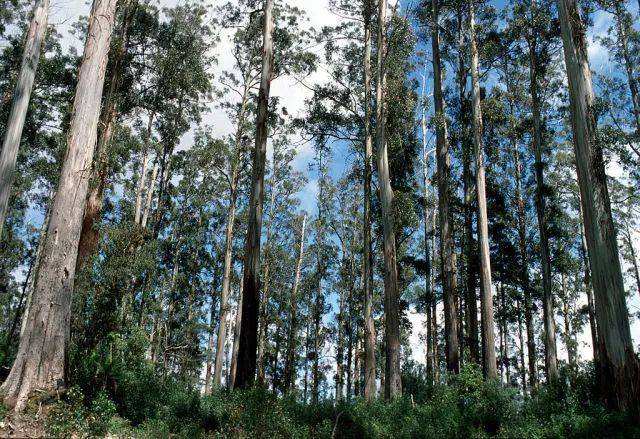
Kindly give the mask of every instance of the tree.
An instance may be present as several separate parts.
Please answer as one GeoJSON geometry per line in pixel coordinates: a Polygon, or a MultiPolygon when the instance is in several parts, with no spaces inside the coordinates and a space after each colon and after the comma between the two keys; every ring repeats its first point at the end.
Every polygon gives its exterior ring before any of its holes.
{"type": "Polygon", "coordinates": [[[385,398],[391,399],[401,396],[402,389],[401,384],[400,362],[399,305],[398,277],[396,259],[396,248],[394,222],[393,190],[391,186],[387,149],[385,125],[386,112],[385,105],[386,97],[387,65],[385,60],[388,55],[386,38],[387,26],[386,22],[387,4],[386,0],[379,0],[378,9],[378,50],[377,69],[376,114],[377,169],[380,188],[380,196],[382,208],[382,218],[384,238],[384,258],[385,270],[384,274],[385,292],[385,335],[386,361],[385,398]]]}
{"type": "Polygon", "coordinates": [[[364,386],[363,393],[366,400],[371,401],[376,395],[376,362],[375,343],[376,337],[373,316],[373,259],[371,239],[371,186],[373,147],[373,140],[371,122],[371,83],[372,79],[371,60],[371,46],[372,34],[371,30],[373,2],[369,0],[364,0],[363,12],[364,34],[363,78],[364,86],[364,137],[363,208],[363,257],[364,315],[364,386]]]}
{"type": "Polygon", "coordinates": [[[436,152],[438,195],[438,212],[440,243],[440,260],[444,306],[446,355],[447,370],[457,374],[459,370],[459,352],[458,323],[455,299],[457,288],[456,259],[453,237],[451,208],[450,203],[452,190],[450,186],[451,182],[450,170],[451,164],[447,126],[442,88],[442,80],[439,37],[439,0],[432,0],[431,5],[432,22],[431,33],[432,58],[434,77],[434,121],[436,128],[436,152]]]}
{"type": "Polygon", "coordinates": [[[481,102],[478,67],[479,59],[475,33],[475,23],[474,0],[469,1],[469,23],[471,50],[471,71],[473,95],[473,118],[476,188],[478,208],[478,236],[480,251],[480,270],[482,298],[481,302],[483,349],[483,366],[485,374],[488,379],[495,379],[497,375],[495,352],[495,341],[493,317],[493,297],[491,277],[491,267],[489,249],[487,208],[486,204],[485,183],[484,153],[482,135],[483,135],[481,102]]]}
{"type": "Polygon", "coordinates": [[[18,354],[8,377],[1,389],[5,394],[5,402],[19,412],[25,407],[28,395],[36,389],[53,391],[63,386],[67,345],[78,241],[88,186],[88,178],[84,171],[90,164],[93,157],[108,52],[115,14],[117,0],[96,0],[92,8],[82,64],[80,68],[73,113],[68,136],[68,149],[62,169],[58,190],[54,198],[42,255],[35,280],[33,296],[25,329],[21,336],[18,354]]]}
{"type": "Polygon", "coordinates": [[[10,116],[7,122],[4,140],[0,157],[0,236],[1,238],[7,211],[9,198],[14,177],[14,171],[27,111],[43,44],[45,39],[49,9],[49,0],[38,0],[35,5],[30,25],[27,33],[20,72],[13,95],[13,99],[10,116]]]}
{"type": "Polygon", "coordinates": [[[262,208],[264,193],[264,173],[268,132],[267,122],[268,116],[268,102],[272,77],[273,57],[273,0],[265,0],[263,12],[263,55],[260,86],[257,109],[256,136],[255,148],[253,152],[253,164],[249,211],[249,223],[246,237],[244,262],[243,283],[242,315],[238,358],[239,366],[236,372],[234,387],[243,388],[249,387],[253,382],[255,378],[257,347],[258,311],[260,284],[260,246],[262,219],[262,208]]]}
{"type": "Polygon", "coordinates": [[[599,357],[598,362],[598,380],[604,401],[611,407],[637,409],[639,401],[637,383],[640,378],[640,367],[633,351],[615,230],[612,217],[602,148],[598,138],[597,127],[594,111],[594,96],[583,19],[574,0],[558,0],[558,7],[569,88],[572,133],[585,229],[598,324],[599,357]]]}

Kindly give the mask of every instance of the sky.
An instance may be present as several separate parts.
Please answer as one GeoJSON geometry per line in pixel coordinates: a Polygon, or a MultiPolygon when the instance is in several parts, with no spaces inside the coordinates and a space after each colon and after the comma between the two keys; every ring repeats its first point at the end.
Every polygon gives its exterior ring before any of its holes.
{"type": "MultiPolygon", "coordinates": [[[[52,0],[50,21],[63,36],[63,47],[76,47],[80,54],[83,41],[79,41],[71,32],[72,26],[80,16],[89,14],[90,4],[80,0],[52,0]]],[[[610,72],[613,68],[609,61],[607,51],[597,40],[596,36],[606,34],[611,24],[611,16],[603,12],[599,12],[594,15],[594,24],[589,30],[589,52],[592,69],[598,72],[610,72]]],[[[309,97],[311,92],[288,77],[281,77],[272,84],[272,96],[277,96],[292,116],[303,115],[305,99],[309,97]]],[[[309,212],[314,212],[318,185],[316,176],[307,169],[313,153],[312,145],[307,143],[299,145],[295,168],[308,174],[308,183],[304,188],[300,188],[300,197],[303,209],[309,212]]],[[[306,11],[310,26],[318,29],[323,26],[337,23],[342,19],[331,13],[328,7],[329,0],[286,0],[292,5],[306,11]]],[[[204,124],[211,126],[219,137],[231,132],[233,125],[224,111],[219,111],[212,102],[210,110],[204,117],[204,124]]],[[[424,352],[422,338],[424,317],[412,311],[409,316],[414,328],[410,338],[414,360],[424,362],[424,352]]],[[[220,42],[213,50],[216,55],[218,62],[214,73],[232,68],[230,33],[222,33],[220,42]]],[[[579,338],[581,359],[591,359],[589,325],[579,338]]],[[[321,64],[318,71],[305,80],[308,83],[318,82],[327,76],[321,64]]],[[[630,312],[640,312],[640,299],[634,294],[632,299],[628,301],[630,312]]],[[[640,338],[640,325],[637,318],[633,318],[633,333],[636,344],[640,338]]],[[[193,130],[181,140],[181,148],[188,148],[193,140],[193,130]]],[[[160,0],[161,6],[174,6],[179,0],[160,0]]],[[[566,351],[559,340],[560,359],[566,358],[566,351]]],[[[336,175],[341,164],[339,160],[334,160],[333,174],[336,175]]],[[[402,6],[413,5],[417,0],[402,0],[402,6]]],[[[225,0],[209,0],[212,8],[225,0]]],[[[315,49],[321,60],[323,47],[317,45],[315,49]]],[[[631,2],[630,6],[636,13],[637,3],[631,2]]],[[[503,4],[503,0],[494,3],[500,8],[503,4]]]]}

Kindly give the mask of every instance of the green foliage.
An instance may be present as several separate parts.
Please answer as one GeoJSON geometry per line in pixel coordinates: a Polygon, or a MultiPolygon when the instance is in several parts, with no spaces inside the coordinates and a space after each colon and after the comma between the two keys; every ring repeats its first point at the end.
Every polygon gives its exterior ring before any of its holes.
{"type": "Polygon", "coordinates": [[[360,398],[335,403],[329,400],[307,405],[289,397],[280,397],[262,388],[234,391],[222,391],[203,397],[195,390],[176,381],[139,377],[138,388],[132,387],[132,376],[129,383],[122,383],[129,399],[110,399],[103,390],[90,400],[86,399],[78,387],[71,388],[49,413],[48,433],[62,437],[73,433],[83,436],[100,436],[110,434],[140,437],[152,437],[325,438],[392,438],[517,437],[526,438],[563,437],[636,437],[640,431],[624,414],[608,412],[592,398],[592,371],[572,372],[572,377],[565,373],[555,385],[542,387],[532,396],[523,398],[512,388],[505,387],[498,382],[485,382],[477,365],[463,367],[460,374],[449,378],[449,383],[431,387],[424,382],[418,385],[417,367],[404,371],[404,377],[411,377],[410,386],[405,388],[405,396],[391,402],[377,400],[369,403],[360,398]],[[131,411],[133,402],[139,404],[139,411],[131,411]],[[132,423],[134,427],[118,416],[118,412],[132,423]],[[141,382],[150,386],[156,381],[156,387],[141,387],[141,382]]]}

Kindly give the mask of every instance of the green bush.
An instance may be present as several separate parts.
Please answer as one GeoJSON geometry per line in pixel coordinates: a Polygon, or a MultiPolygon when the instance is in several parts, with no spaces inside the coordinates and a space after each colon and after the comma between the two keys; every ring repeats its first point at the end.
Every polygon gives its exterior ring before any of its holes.
{"type": "Polygon", "coordinates": [[[325,400],[315,404],[304,404],[291,396],[281,397],[261,388],[232,391],[222,390],[203,397],[193,386],[154,369],[146,359],[146,342],[135,331],[127,334],[113,333],[84,360],[76,373],[83,385],[70,390],[51,413],[50,432],[55,435],[103,436],[108,433],[128,437],[148,437],[293,438],[482,438],[490,437],[525,438],[640,437],[640,429],[623,414],[610,412],[600,405],[594,393],[592,368],[574,371],[562,368],[560,379],[551,385],[543,385],[532,395],[522,397],[516,389],[484,380],[480,368],[475,365],[464,366],[458,375],[445,377],[448,384],[429,385],[420,366],[410,364],[403,370],[404,396],[390,402],[379,400],[368,402],[361,398],[337,402],[325,400]],[[100,385],[89,390],[91,383],[100,385]]]}

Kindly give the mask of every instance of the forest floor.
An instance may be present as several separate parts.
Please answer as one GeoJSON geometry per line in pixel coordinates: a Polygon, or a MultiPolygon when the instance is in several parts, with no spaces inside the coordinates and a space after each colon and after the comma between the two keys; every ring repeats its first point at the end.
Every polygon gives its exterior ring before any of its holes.
{"type": "Polygon", "coordinates": [[[73,387],[62,395],[41,400],[31,399],[23,415],[16,417],[0,406],[0,437],[13,438],[53,437],[168,438],[456,438],[631,438],[640,437],[640,425],[629,415],[604,409],[593,395],[590,374],[581,374],[552,386],[543,385],[532,395],[524,396],[516,389],[497,382],[486,383],[477,369],[463,369],[460,375],[450,378],[447,385],[428,386],[418,379],[405,376],[405,396],[391,402],[379,400],[367,402],[360,398],[338,401],[327,399],[314,404],[308,404],[258,388],[242,391],[222,391],[203,397],[199,391],[176,381],[135,383],[125,383],[111,396],[103,390],[97,392],[73,387]]]}

